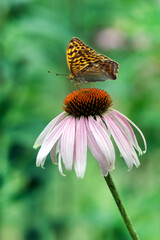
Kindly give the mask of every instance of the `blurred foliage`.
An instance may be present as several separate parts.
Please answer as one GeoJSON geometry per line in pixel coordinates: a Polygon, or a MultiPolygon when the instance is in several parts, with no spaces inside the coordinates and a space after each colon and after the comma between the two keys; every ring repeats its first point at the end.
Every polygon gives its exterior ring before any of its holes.
{"type": "Polygon", "coordinates": [[[140,238],[144,240],[158,240],[160,235],[159,225],[160,221],[159,211],[160,213],[159,171],[160,143],[159,139],[160,127],[160,27],[160,0],[145,1],[106,0],[63,0],[59,1],[53,0],[0,0],[0,28],[1,32],[0,45],[0,154],[1,161],[0,174],[0,235],[2,240],[14,239],[19,240],[62,240],[66,239],[103,240],[130,239],[115,204],[93,157],[88,153],[87,169],[84,180],[77,180],[74,171],[68,172],[65,178],[60,175],[56,166],[52,166],[49,156],[45,166],[45,170],[35,167],[36,150],[31,149],[35,139],[48,122],[60,113],[63,100],[72,87],[66,78],[47,73],[48,70],[65,74],[69,73],[66,62],[65,52],[67,43],[75,35],[98,52],[105,54],[121,64],[117,81],[107,81],[103,83],[95,83],[96,87],[105,89],[112,97],[115,108],[125,114],[137,124],[143,132],[147,140],[148,146],[147,154],[141,157],[141,166],[127,173],[127,168],[117,152],[116,168],[112,175],[124,203],[140,238]]]}

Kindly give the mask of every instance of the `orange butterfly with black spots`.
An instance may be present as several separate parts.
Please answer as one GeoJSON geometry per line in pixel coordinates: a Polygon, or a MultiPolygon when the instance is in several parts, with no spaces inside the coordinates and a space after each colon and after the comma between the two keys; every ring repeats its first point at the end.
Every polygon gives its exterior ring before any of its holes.
{"type": "Polygon", "coordinates": [[[67,47],[66,55],[67,59],[67,63],[71,74],[67,76],[68,79],[80,82],[84,82],[85,83],[89,82],[104,81],[108,79],[115,80],[117,77],[119,66],[119,64],[111,59],[101,54],[97,54],[93,49],[87,46],[79,39],[75,37],[73,38],[72,38],[67,47]]]}

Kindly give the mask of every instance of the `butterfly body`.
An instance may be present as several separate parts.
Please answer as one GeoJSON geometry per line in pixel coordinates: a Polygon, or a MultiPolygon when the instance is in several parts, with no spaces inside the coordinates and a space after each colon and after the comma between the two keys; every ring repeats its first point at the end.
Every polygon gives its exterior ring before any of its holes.
{"type": "Polygon", "coordinates": [[[85,45],[82,41],[77,38],[72,38],[68,45],[67,50],[67,63],[69,68],[71,72],[71,74],[67,76],[69,78],[68,79],[80,82],[85,82],[83,83],[89,82],[104,81],[108,79],[112,80],[116,79],[118,73],[119,65],[118,63],[105,56],[101,54],[96,54],[94,50],[91,48],[85,45]]]}

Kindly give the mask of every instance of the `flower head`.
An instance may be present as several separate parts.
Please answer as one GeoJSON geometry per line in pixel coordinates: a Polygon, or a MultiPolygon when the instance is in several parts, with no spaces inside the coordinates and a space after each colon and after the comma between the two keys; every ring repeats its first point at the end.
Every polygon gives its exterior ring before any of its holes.
{"type": "Polygon", "coordinates": [[[113,138],[119,150],[127,165],[129,170],[131,170],[134,164],[137,168],[140,164],[136,151],[141,155],[146,152],[146,141],[141,131],[134,123],[121,113],[111,108],[112,101],[109,95],[105,91],[94,88],[85,88],[72,92],[65,98],[63,107],[64,111],[50,122],[38,137],[34,145],[34,148],[41,147],[37,156],[36,166],[43,166],[47,156],[50,152],[51,158],[53,163],[57,163],[56,156],[58,152],[58,163],[60,173],[63,175],[61,160],[63,162],[66,170],[71,170],[73,164],[78,178],[83,178],[86,169],[87,157],[87,145],[94,157],[98,162],[102,175],[107,176],[108,172],[114,170],[115,158],[115,152],[111,137],[113,138]],[[135,127],[142,137],[145,149],[143,152],[139,146],[135,135],[131,125],[135,127]]]}

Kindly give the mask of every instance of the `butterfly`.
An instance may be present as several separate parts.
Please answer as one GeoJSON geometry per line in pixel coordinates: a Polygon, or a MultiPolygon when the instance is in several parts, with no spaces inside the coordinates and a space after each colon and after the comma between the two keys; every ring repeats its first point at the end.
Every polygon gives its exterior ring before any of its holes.
{"type": "Polygon", "coordinates": [[[89,82],[104,81],[108,79],[115,80],[117,77],[119,66],[119,64],[106,56],[102,55],[103,54],[98,54],[91,48],[87,46],[79,39],[75,37],[70,40],[70,41],[67,47],[66,55],[68,67],[71,73],[67,77],[68,79],[80,82],[85,82],[83,83],[89,82]]]}

